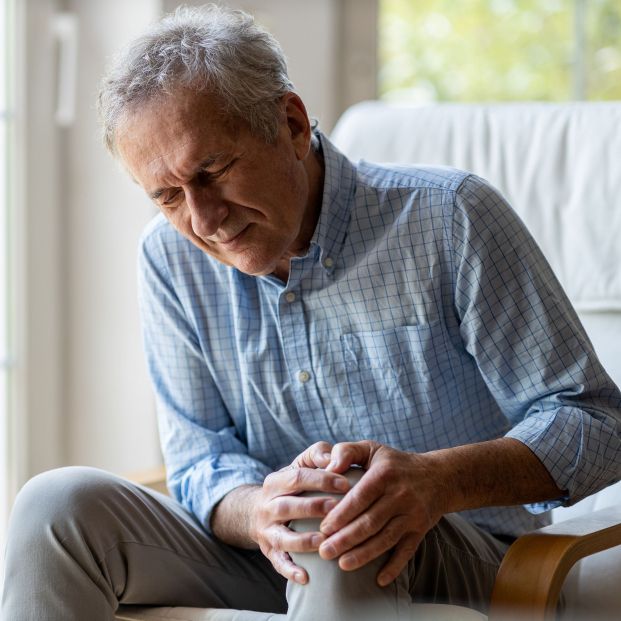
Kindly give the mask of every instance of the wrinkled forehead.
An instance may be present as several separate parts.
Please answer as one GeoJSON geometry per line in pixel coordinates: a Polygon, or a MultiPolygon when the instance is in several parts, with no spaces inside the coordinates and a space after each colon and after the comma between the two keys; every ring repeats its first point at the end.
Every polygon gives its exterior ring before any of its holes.
{"type": "Polygon", "coordinates": [[[120,155],[120,145],[131,143],[139,149],[143,142],[146,148],[152,141],[177,139],[184,135],[200,136],[204,138],[211,136],[216,139],[220,136],[234,137],[246,124],[227,110],[220,97],[204,90],[200,91],[181,87],[170,93],[160,94],[144,101],[136,102],[127,108],[117,124],[115,132],[115,144],[120,155]]]}
{"type": "Polygon", "coordinates": [[[135,178],[139,168],[143,168],[173,154],[178,159],[191,162],[195,159],[204,159],[209,152],[218,152],[237,140],[238,135],[244,129],[242,123],[227,113],[217,98],[205,93],[183,92],[177,93],[145,102],[128,110],[118,125],[115,137],[117,154],[135,178]]]}

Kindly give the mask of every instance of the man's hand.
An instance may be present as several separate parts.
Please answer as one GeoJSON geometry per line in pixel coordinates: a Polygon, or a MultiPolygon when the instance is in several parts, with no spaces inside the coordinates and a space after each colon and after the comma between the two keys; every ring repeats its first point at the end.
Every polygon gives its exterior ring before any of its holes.
{"type": "Polygon", "coordinates": [[[560,490],[539,458],[524,443],[512,438],[499,438],[493,440],[423,453],[404,452],[370,441],[341,443],[334,446],[326,470],[343,474],[355,463],[368,470],[359,482],[323,520],[319,530],[327,537],[318,550],[324,559],[339,558],[339,566],[345,570],[357,569],[383,553],[392,550],[389,560],[378,575],[378,584],[385,585],[395,579],[413,556],[422,539],[444,514],[482,507],[517,505],[562,497],[566,492],[560,490]]]}
{"type": "MultiPolygon", "coordinates": [[[[288,579],[304,584],[308,579],[306,571],[293,563],[288,552],[316,552],[326,537],[319,532],[297,533],[289,529],[287,525],[291,520],[310,518],[324,518],[336,505],[338,501],[333,498],[321,497],[303,497],[298,495],[304,492],[322,492],[335,494],[343,494],[350,488],[346,478],[337,473],[304,466],[305,461],[311,453],[307,451],[300,456],[289,466],[266,477],[262,487],[257,489],[253,496],[253,505],[250,512],[249,536],[257,543],[265,556],[270,560],[276,571],[288,579]]],[[[310,448],[318,462],[328,462],[329,452],[322,457],[323,443],[310,448]]]]}
{"type": "Polygon", "coordinates": [[[345,473],[354,463],[368,470],[360,481],[322,521],[321,531],[327,538],[318,549],[323,559],[339,559],[339,565],[344,571],[357,569],[386,552],[393,550],[389,560],[378,575],[378,583],[383,586],[392,582],[409,562],[426,533],[436,524],[445,511],[444,490],[438,486],[438,479],[424,454],[407,453],[370,441],[334,445],[327,471],[345,473]]]}
{"type": "Polygon", "coordinates": [[[308,578],[306,572],[291,561],[287,551],[311,552],[317,550],[324,559],[339,559],[339,566],[346,571],[356,569],[392,549],[391,557],[378,575],[378,584],[385,585],[395,579],[413,556],[421,540],[445,513],[489,506],[507,506],[563,497],[567,493],[559,490],[544,465],[527,446],[512,438],[499,438],[479,443],[421,453],[404,452],[370,441],[341,443],[332,447],[326,443],[315,444],[301,454],[286,468],[267,477],[262,487],[246,486],[233,490],[219,503],[212,517],[212,530],[223,542],[242,547],[254,547],[257,543],[279,573],[288,578],[304,584],[308,578]],[[323,518],[319,533],[294,533],[285,526],[292,519],[323,518]],[[361,466],[367,471],[351,491],[343,474],[353,465],[361,466]],[[340,502],[323,497],[298,497],[305,491],[346,495],[340,502]]]}

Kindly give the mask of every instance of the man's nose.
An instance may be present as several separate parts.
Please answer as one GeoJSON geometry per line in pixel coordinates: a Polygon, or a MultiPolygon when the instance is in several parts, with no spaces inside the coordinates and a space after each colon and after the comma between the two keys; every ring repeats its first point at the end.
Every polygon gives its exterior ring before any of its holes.
{"type": "Polygon", "coordinates": [[[196,235],[202,238],[206,238],[215,235],[228,214],[228,208],[212,189],[204,187],[194,188],[185,188],[185,197],[187,206],[190,212],[192,229],[196,235]]]}

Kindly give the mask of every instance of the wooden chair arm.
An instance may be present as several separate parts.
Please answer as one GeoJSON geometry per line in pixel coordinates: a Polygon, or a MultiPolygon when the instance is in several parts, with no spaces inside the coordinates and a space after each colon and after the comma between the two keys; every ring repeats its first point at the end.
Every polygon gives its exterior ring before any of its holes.
{"type": "Polygon", "coordinates": [[[133,482],[150,488],[161,493],[168,495],[168,491],[166,485],[166,475],[165,468],[163,465],[151,469],[133,473],[127,475],[126,478],[133,482]]]}
{"type": "Polygon", "coordinates": [[[554,619],[561,588],[568,573],[574,564],[582,558],[621,544],[621,505],[548,526],[518,538],[509,549],[501,565],[494,587],[489,613],[489,621],[496,621],[509,618],[533,621],[550,621],[554,619]]]}

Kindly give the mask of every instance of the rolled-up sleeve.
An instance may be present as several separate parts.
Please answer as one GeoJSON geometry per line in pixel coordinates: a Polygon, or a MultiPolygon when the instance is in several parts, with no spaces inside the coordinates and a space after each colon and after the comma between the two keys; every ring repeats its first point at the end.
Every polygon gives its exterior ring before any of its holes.
{"type": "Polygon", "coordinates": [[[464,181],[455,196],[452,236],[454,256],[455,307],[460,321],[461,336],[467,350],[474,358],[489,390],[513,426],[506,435],[525,443],[543,463],[565,496],[556,502],[528,505],[530,511],[539,512],[561,504],[571,504],[618,480],[621,475],[621,394],[601,365],[575,312],[539,248],[519,218],[497,191],[474,175],[464,181]]]}
{"type": "Polygon", "coordinates": [[[166,252],[150,226],[140,242],[138,265],[139,297],[144,346],[149,373],[155,390],[160,437],[164,455],[170,493],[180,502],[209,530],[211,513],[217,503],[234,488],[247,484],[261,484],[270,468],[248,454],[247,447],[240,437],[225,407],[193,328],[192,322],[175,291],[166,263],[166,252]]]}

